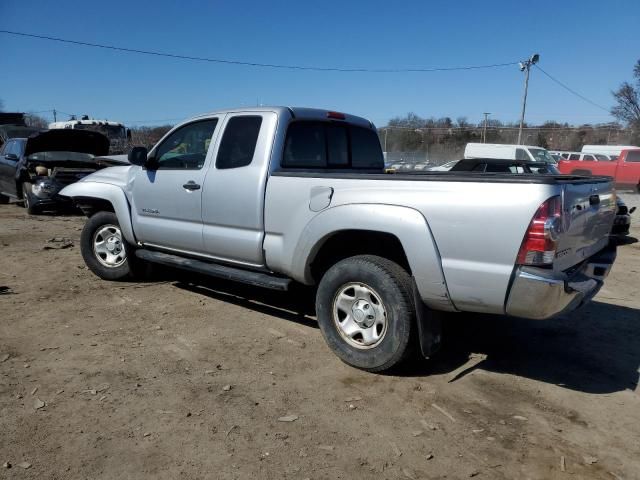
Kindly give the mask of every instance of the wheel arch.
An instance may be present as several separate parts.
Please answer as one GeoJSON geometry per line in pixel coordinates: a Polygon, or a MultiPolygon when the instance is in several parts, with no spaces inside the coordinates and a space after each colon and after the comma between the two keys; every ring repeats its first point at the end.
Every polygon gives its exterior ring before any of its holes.
{"type": "Polygon", "coordinates": [[[299,238],[291,260],[291,274],[295,279],[307,284],[316,284],[319,276],[327,266],[349,256],[363,254],[375,254],[396,262],[408,270],[415,280],[421,297],[428,306],[442,310],[455,310],[449,297],[437,247],[427,221],[419,211],[408,207],[376,204],[350,204],[330,208],[317,215],[306,225],[299,238]]]}
{"type": "Polygon", "coordinates": [[[132,225],[130,207],[127,197],[122,189],[113,185],[96,182],[90,182],[78,182],[65,187],[60,194],[71,198],[74,204],[78,206],[89,217],[100,211],[110,211],[116,214],[123,235],[128,242],[134,245],[137,243],[132,225]]]}

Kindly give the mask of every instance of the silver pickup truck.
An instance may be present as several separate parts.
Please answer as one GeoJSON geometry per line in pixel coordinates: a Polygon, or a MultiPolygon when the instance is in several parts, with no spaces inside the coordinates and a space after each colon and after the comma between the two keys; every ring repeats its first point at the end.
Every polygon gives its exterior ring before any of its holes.
{"type": "Polygon", "coordinates": [[[336,112],[307,108],[267,107],[221,111],[199,116],[176,126],[152,149],[136,148],[129,154],[130,165],[103,169],[62,190],[89,216],[81,237],[81,252],[88,267],[102,279],[117,280],[136,275],[148,261],[267,288],[285,290],[294,282],[316,287],[316,311],[321,331],[331,349],[346,363],[370,371],[383,371],[406,359],[415,346],[427,357],[436,351],[440,342],[441,312],[480,312],[544,319],[573,310],[596,295],[616,258],[607,238],[615,215],[616,196],[610,178],[520,174],[475,174],[471,172],[427,172],[401,174],[384,171],[383,155],[374,125],[365,119],[336,112]]]}

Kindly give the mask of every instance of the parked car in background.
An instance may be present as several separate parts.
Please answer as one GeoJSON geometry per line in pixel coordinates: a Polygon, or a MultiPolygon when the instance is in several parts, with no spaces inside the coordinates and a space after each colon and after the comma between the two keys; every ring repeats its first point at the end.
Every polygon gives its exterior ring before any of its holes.
{"type": "Polygon", "coordinates": [[[556,151],[550,152],[552,155],[556,154],[560,156],[560,160],[585,161],[611,161],[617,159],[617,155],[604,154],[600,153],[571,152],[563,151],[556,151]]]}
{"type": "Polygon", "coordinates": [[[517,160],[532,161],[543,161],[549,163],[555,163],[555,159],[550,155],[546,149],[540,147],[523,145],[503,144],[467,143],[464,153],[464,158],[480,158],[484,159],[489,158],[517,160]]]}
{"type": "Polygon", "coordinates": [[[441,336],[439,311],[484,312],[542,319],[575,309],[591,299],[602,286],[616,255],[607,238],[615,215],[613,187],[609,178],[553,175],[479,175],[466,172],[385,173],[382,151],[375,126],[364,118],[318,109],[275,107],[258,107],[214,112],[191,119],[174,127],[150,152],[138,146],[129,154],[130,166],[114,167],[97,172],[61,190],[89,216],[81,236],[81,253],[88,267],[98,276],[112,281],[131,277],[147,261],[277,290],[287,290],[294,281],[315,287],[317,321],[329,347],[346,363],[370,371],[384,371],[407,359],[414,344],[429,358],[437,349],[441,336]]]}
{"type": "Polygon", "coordinates": [[[438,166],[428,168],[428,171],[448,171],[460,160],[453,160],[438,166]]]}
{"type": "Polygon", "coordinates": [[[58,196],[58,192],[64,187],[107,165],[96,162],[94,156],[99,155],[107,155],[109,147],[109,139],[103,135],[96,132],[67,130],[51,130],[33,134],[27,138],[13,138],[8,140],[0,151],[0,203],[6,203],[11,199],[18,199],[30,214],[38,213],[44,209],[64,203],[64,199],[58,196]]]}
{"type": "Polygon", "coordinates": [[[566,174],[583,175],[606,175],[614,178],[617,186],[624,188],[632,188],[640,192],[640,148],[631,150],[622,150],[617,160],[605,161],[588,160],[585,158],[578,160],[566,160],[559,162],[558,167],[561,172],[566,174]]]}
{"type": "Polygon", "coordinates": [[[126,150],[126,144],[131,138],[131,131],[123,123],[114,121],[95,119],[91,118],[87,115],[83,115],[79,120],[74,117],[70,120],[66,121],[53,122],[48,125],[48,129],[61,129],[84,130],[94,131],[104,135],[110,140],[110,154],[123,154],[126,150]]]}
{"type": "Polygon", "coordinates": [[[612,145],[584,145],[581,150],[582,153],[597,153],[607,155],[613,160],[617,159],[617,158],[623,150],[629,150],[636,149],[640,148],[639,146],[612,145]]]}
{"type": "Polygon", "coordinates": [[[554,164],[545,162],[522,161],[503,159],[461,159],[449,170],[453,172],[462,171],[485,173],[503,173],[526,174],[546,174],[559,175],[560,173],[554,164]]]}
{"type": "MultiPolygon", "coordinates": [[[[543,162],[525,162],[508,160],[492,159],[462,159],[450,171],[465,171],[483,173],[501,173],[524,174],[543,174],[556,175],[560,173],[556,165],[550,164],[543,162]]],[[[623,200],[618,196],[616,196],[616,216],[611,231],[611,235],[616,236],[621,236],[628,235],[630,229],[631,219],[631,213],[635,212],[635,207],[629,210],[623,200]]]]}

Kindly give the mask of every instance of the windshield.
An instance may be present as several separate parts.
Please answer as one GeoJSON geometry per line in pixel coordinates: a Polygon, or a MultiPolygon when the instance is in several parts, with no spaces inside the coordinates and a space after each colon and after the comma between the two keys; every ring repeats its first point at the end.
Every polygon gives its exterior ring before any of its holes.
{"type": "Polygon", "coordinates": [[[529,148],[529,151],[535,161],[538,161],[556,164],[556,160],[551,156],[547,150],[540,148],[529,148]]]}
{"type": "Polygon", "coordinates": [[[101,133],[105,135],[110,139],[122,139],[126,138],[126,131],[124,126],[110,125],[76,124],[73,129],[84,130],[88,130],[95,131],[101,133]]]}

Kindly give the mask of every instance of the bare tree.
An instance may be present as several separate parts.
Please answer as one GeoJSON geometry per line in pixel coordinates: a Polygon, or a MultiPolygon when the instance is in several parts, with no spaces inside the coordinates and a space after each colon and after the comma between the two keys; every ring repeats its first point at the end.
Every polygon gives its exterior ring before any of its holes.
{"type": "Polygon", "coordinates": [[[611,114],[618,119],[627,123],[631,126],[635,126],[640,125],[640,61],[639,59],[634,67],[633,76],[635,79],[635,86],[628,82],[624,82],[617,91],[612,93],[617,103],[611,110],[611,114]]]}
{"type": "Polygon", "coordinates": [[[25,114],[25,123],[29,126],[37,128],[48,128],[48,121],[44,118],[38,115],[32,114],[25,114]]]}

